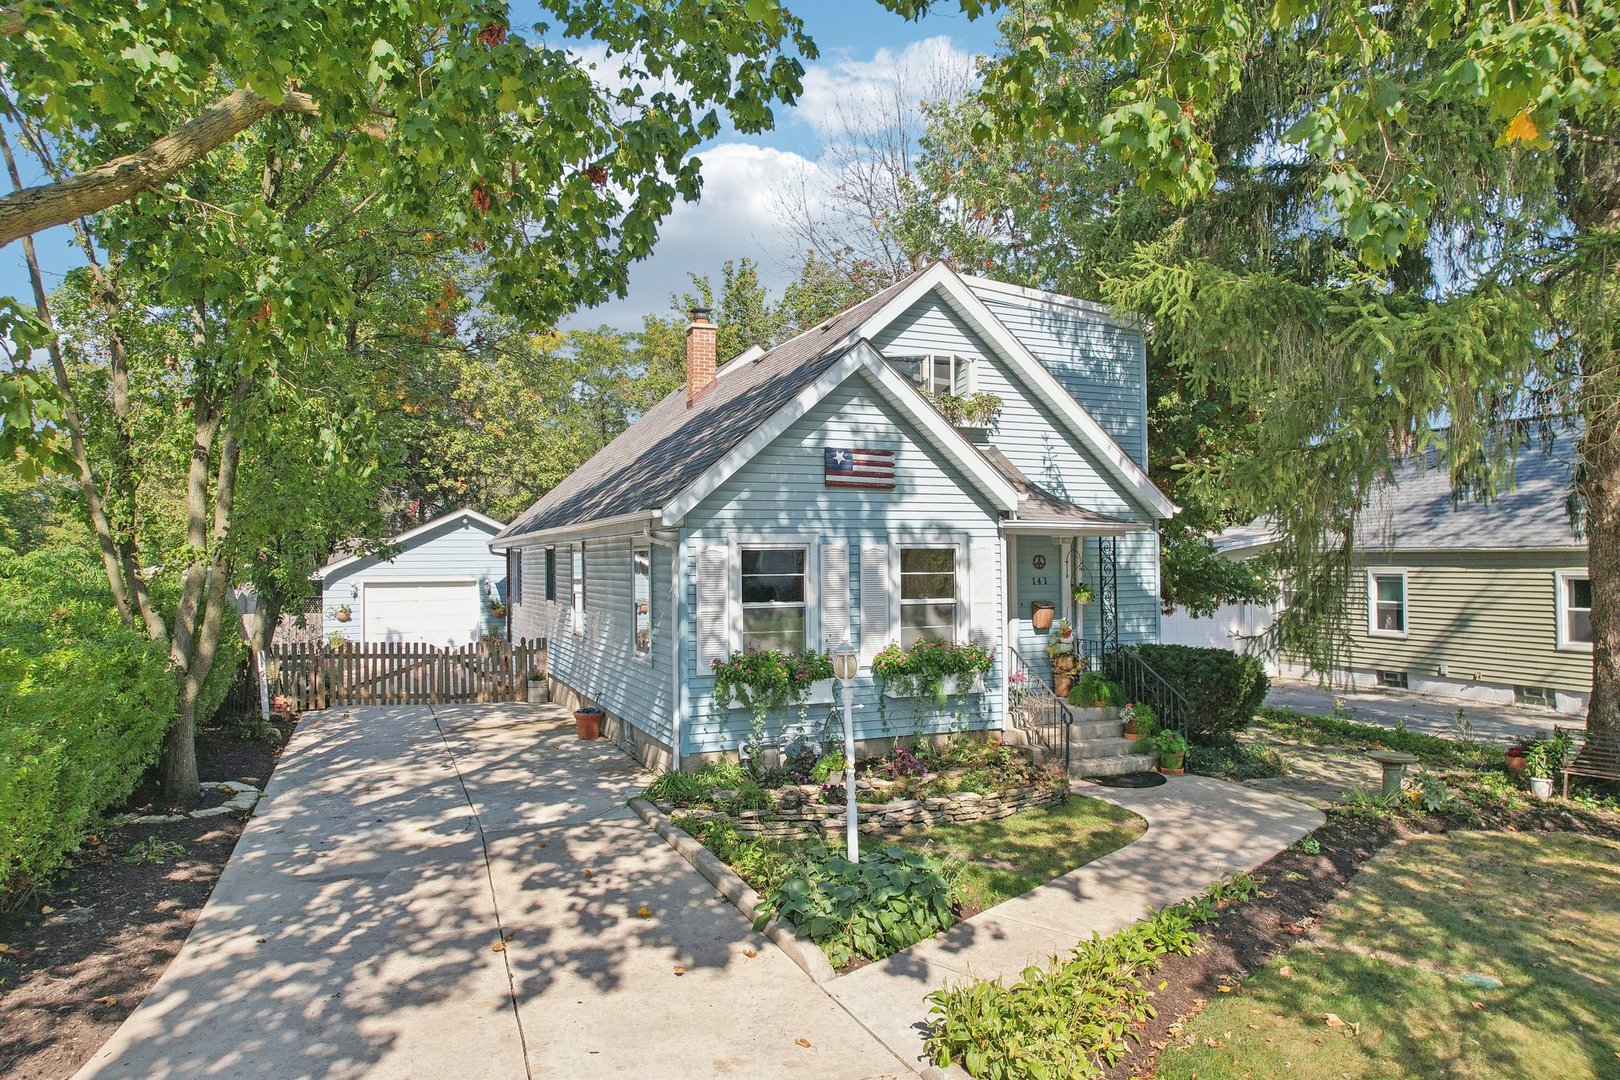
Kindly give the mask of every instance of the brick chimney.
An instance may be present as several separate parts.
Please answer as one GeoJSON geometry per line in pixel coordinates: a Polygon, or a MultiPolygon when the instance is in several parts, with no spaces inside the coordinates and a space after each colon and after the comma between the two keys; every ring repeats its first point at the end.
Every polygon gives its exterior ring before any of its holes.
{"type": "Polygon", "coordinates": [[[716,379],[717,365],[717,327],[709,318],[710,308],[693,308],[690,313],[691,320],[686,331],[686,351],[685,355],[688,404],[689,408],[716,379]]]}

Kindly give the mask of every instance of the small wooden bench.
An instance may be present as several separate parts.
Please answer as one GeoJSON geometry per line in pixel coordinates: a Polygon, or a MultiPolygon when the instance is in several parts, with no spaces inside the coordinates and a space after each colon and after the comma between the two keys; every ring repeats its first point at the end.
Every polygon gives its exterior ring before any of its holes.
{"type": "Polygon", "coordinates": [[[1575,776],[1620,782],[1620,737],[1611,733],[1600,736],[1590,737],[1563,769],[1563,796],[1568,799],[1570,777],[1575,776]]]}

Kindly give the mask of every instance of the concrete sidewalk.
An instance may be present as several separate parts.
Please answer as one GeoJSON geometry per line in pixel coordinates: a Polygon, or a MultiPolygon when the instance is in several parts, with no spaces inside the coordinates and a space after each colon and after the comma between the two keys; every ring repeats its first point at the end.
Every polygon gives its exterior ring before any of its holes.
{"type": "Polygon", "coordinates": [[[79,1078],[528,1077],[609,1075],[870,1077],[906,1071],[895,1057],[742,919],[681,857],[630,813],[624,801],[646,781],[629,758],[607,742],[580,743],[560,707],[512,706],[359,708],[305,716],[186,945],[142,1004],[79,1074],[79,1078]]]}
{"type": "Polygon", "coordinates": [[[826,988],[903,1060],[921,1069],[929,991],[973,978],[1015,979],[1024,968],[1060,958],[1093,933],[1109,934],[1140,919],[1148,911],[1194,896],[1224,875],[1254,868],[1325,822],[1319,811],[1288,798],[1205,777],[1184,776],[1151,789],[1118,789],[1080,783],[1074,793],[1101,798],[1139,814],[1150,824],[1147,832],[1134,843],[957,925],[946,933],[833,981],[826,988]]]}

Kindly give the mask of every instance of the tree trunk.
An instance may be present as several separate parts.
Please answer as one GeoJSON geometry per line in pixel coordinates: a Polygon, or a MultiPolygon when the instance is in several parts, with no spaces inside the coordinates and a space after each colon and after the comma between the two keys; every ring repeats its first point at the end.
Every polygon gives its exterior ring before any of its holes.
{"type": "MultiPolygon", "coordinates": [[[[1586,509],[1585,531],[1588,547],[1588,570],[1592,588],[1591,622],[1593,635],[1592,688],[1587,720],[1588,734],[1620,735],[1620,423],[1616,419],[1615,383],[1620,383],[1620,372],[1591,373],[1585,392],[1588,404],[1581,449],[1584,472],[1581,490],[1586,509]]],[[[1609,366],[1620,363],[1611,356],[1609,366]]]]}

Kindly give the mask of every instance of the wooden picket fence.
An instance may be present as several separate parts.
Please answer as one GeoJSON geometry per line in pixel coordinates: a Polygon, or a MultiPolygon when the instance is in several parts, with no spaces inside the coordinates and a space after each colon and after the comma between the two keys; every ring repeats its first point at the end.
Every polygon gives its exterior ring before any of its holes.
{"type": "Polygon", "coordinates": [[[300,712],[339,706],[482,703],[528,701],[533,687],[538,701],[543,699],[547,671],[547,642],[524,640],[513,642],[490,640],[452,649],[411,642],[353,643],[341,646],[307,642],[276,645],[270,650],[269,669],[273,692],[289,696],[300,712]],[[529,675],[538,674],[541,680],[531,683],[529,675]]]}

